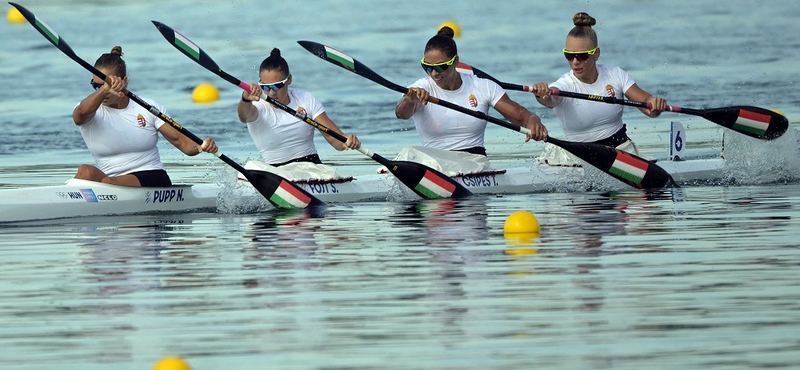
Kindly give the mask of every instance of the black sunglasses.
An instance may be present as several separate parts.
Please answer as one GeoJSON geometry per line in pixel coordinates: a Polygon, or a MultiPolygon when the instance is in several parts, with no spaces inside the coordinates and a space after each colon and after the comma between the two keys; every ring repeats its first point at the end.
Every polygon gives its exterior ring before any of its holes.
{"type": "Polygon", "coordinates": [[[580,61],[585,61],[589,59],[589,57],[595,54],[598,48],[599,47],[594,47],[596,48],[590,50],[584,51],[578,51],[576,52],[572,51],[568,51],[565,47],[563,50],[565,57],[569,62],[577,58],[580,61]]]}
{"type": "Polygon", "coordinates": [[[95,91],[97,90],[105,84],[103,82],[102,84],[96,83],[93,79],[92,81],[91,79],[90,84],[94,89],[95,91]]]}

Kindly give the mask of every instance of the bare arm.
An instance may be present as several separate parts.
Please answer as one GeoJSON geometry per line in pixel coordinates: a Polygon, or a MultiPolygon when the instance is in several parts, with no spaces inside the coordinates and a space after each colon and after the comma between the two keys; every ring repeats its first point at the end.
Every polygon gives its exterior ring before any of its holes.
{"type": "Polygon", "coordinates": [[[633,84],[625,93],[625,96],[629,99],[635,101],[642,101],[650,103],[653,109],[639,108],[642,113],[652,118],[658,117],[666,108],[666,100],[659,97],[655,97],[643,90],[637,85],[637,84],[633,84]]]}
{"type": "Polygon", "coordinates": [[[531,136],[527,137],[526,141],[533,139],[539,141],[543,140],[547,138],[548,132],[538,116],[509,98],[505,93],[502,98],[495,104],[494,108],[500,113],[509,121],[519,126],[528,128],[531,132],[531,136]]]}
{"type": "Polygon", "coordinates": [[[258,112],[256,107],[251,102],[260,100],[261,88],[257,84],[251,83],[250,86],[250,90],[252,93],[244,91],[243,92],[242,98],[251,101],[246,103],[244,100],[240,100],[237,107],[237,112],[240,122],[246,123],[255,121],[258,116],[258,112]]]}
{"type": "Polygon", "coordinates": [[[427,100],[429,96],[428,92],[421,88],[409,88],[408,92],[403,97],[398,103],[396,107],[396,117],[400,119],[410,119],[423,105],[427,104],[427,100]]]}
{"type": "Polygon", "coordinates": [[[126,84],[124,79],[114,76],[107,76],[111,83],[105,83],[97,90],[82,100],[79,104],[73,111],[73,120],[76,125],[80,126],[90,121],[93,117],[105,98],[110,95],[115,94],[119,96],[125,96],[121,91],[124,91],[126,84]]]}
{"type": "Polygon", "coordinates": [[[198,145],[169,124],[165,123],[158,130],[170,143],[187,155],[192,156],[196,155],[204,151],[211,153],[216,153],[218,149],[213,139],[207,137],[203,141],[203,145],[198,145]]]}
{"type": "Polygon", "coordinates": [[[355,134],[344,134],[338,126],[323,112],[314,120],[319,123],[340,134],[346,137],[347,141],[344,143],[324,133],[323,136],[329,143],[333,147],[337,150],[340,151],[347,149],[358,149],[361,143],[355,134]]]}
{"type": "Polygon", "coordinates": [[[534,89],[536,96],[537,101],[544,106],[549,108],[553,108],[559,105],[563,101],[563,97],[551,94],[551,89],[558,91],[560,90],[557,88],[548,86],[545,82],[541,82],[534,85],[534,89]]]}

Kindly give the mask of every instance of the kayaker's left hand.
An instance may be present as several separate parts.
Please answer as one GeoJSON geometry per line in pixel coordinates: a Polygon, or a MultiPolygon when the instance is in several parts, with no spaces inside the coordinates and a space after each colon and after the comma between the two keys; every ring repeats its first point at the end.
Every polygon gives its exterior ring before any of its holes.
{"type": "Polygon", "coordinates": [[[215,142],[212,138],[208,137],[203,140],[203,141],[202,145],[198,146],[198,152],[201,153],[205,151],[205,152],[212,153],[212,154],[217,152],[218,151],[218,147],[216,146],[215,142]]]}
{"type": "Polygon", "coordinates": [[[532,114],[525,123],[525,127],[531,131],[531,135],[526,137],[526,143],[532,139],[536,141],[542,141],[548,137],[548,132],[546,128],[542,123],[540,118],[536,115],[532,114]]]}
{"type": "Polygon", "coordinates": [[[647,100],[648,105],[649,103],[650,109],[646,109],[645,114],[652,118],[657,117],[666,109],[667,105],[666,100],[660,97],[651,96],[647,100]]]}
{"type": "Polygon", "coordinates": [[[345,134],[347,135],[343,135],[347,138],[347,140],[344,144],[346,148],[351,149],[356,149],[360,148],[361,143],[360,142],[356,135],[352,134],[345,134]]]}

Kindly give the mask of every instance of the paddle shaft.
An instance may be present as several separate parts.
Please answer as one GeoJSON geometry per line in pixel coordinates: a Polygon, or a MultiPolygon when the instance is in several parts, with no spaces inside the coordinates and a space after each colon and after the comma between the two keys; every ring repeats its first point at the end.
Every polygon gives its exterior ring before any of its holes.
{"type": "MultiPolygon", "coordinates": [[[[34,27],[39,31],[60,50],[71,59],[101,79],[110,84],[110,79],[102,72],[78,56],[68,44],[55,33],[50,34],[44,33],[39,27],[34,27]]],[[[164,114],[156,108],[145,101],[135,94],[125,89],[126,96],[159,118],[168,123],[191,140],[201,146],[204,141],[198,137],[168,116],[164,114]]],[[[219,152],[213,154],[241,172],[246,170],[237,163],[218,151],[219,152]]],[[[23,7],[10,1],[10,4],[18,9],[25,9],[23,13],[27,19],[29,15],[34,17],[34,20],[28,19],[29,22],[38,22],[33,15],[23,7]]]]}
{"type": "MultiPolygon", "coordinates": [[[[648,102],[633,101],[625,99],[621,99],[614,97],[610,97],[598,95],[588,94],[566,91],[561,91],[557,89],[551,89],[551,95],[567,97],[587,100],[598,101],[610,104],[614,104],[630,106],[639,108],[652,109],[652,104],[648,102]]],[[[530,85],[521,85],[503,82],[494,80],[503,88],[509,90],[524,91],[533,93],[537,92],[535,87],[530,85]]],[[[666,105],[666,111],[701,116],[704,114],[704,110],[666,105]]],[[[488,75],[480,73],[475,73],[478,77],[487,78],[488,75]]],[[[488,78],[493,80],[493,78],[488,78]]]]}
{"type": "MultiPolygon", "coordinates": [[[[347,143],[347,138],[343,135],[312,119],[305,114],[298,112],[290,107],[271,97],[262,91],[261,98],[273,105],[281,109],[314,127],[325,134],[329,135],[343,143],[347,143]]],[[[388,167],[392,166],[392,162],[384,157],[381,156],[362,146],[356,149],[357,150],[381,164],[388,167]]],[[[250,91],[249,86],[248,87],[247,91],[250,91]]]]}
{"type": "MultiPolygon", "coordinates": [[[[361,146],[357,150],[383,165],[401,182],[417,194],[424,198],[431,199],[452,197],[458,198],[471,195],[470,191],[462,184],[437,170],[419,163],[407,161],[391,161],[361,146]]],[[[162,35],[177,49],[203,67],[234,85],[238,86],[244,90],[254,94],[250,85],[222,70],[212,58],[196,44],[178,32],[158,21],[152,21],[162,35]]],[[[259,97],[323,132],[346,144],[348,139],[343,135],[311,119],[304,113],[300,113],[266,94],[266,92],[259,88],[259,97]]]]}
{"type": "MultiPolygon", "coordinates": [[[[671,112],[699,116],[734,131],[762,140],[772,140],[781,136],[788,129],[789,123],[787,118],[780,113],[753,106],[738,106],[704,109],[693,109],[667,105],[665,110],[671,112]]],[[[648,102],[633,101],[612,97],[571,92],[551,88],[551,94],[561,96],[628,106],[647,109],[651,109],[652,105],[648,102]]],[[[503,82],[478,69],[463,63],[459,63],[458,70],[462,73],[473,74],[481,78],[489,79],[499,84],[503,89],[531,92],[536,93],[535,86],[514,84],[503,82]]]]}
{"type": "MultiPolygon", "coordinates": [[[[591,165],[632,186],[642,188],[658,188],[674,183],[670,175],[661,168],[637,156],[626,154],[617,149],[599,144],[591,143],[577,143],[545,138],[545,142],[551,143],[560,147],[582,159],[591,165]],[[628,166],[618,165],[619,159],[628,166]]],[[[335,65],[339,66],[390,89],[405,94],[409,93],[409,89],[387,80],[347,54],[331,47],[310,41],[298,41],[299,44],[313,54],[335,65]]],[[[482,112],[476,111],[433,97],[428,97],[429,102],[520,132],[530,136],[530,130],[490,116],[482,112]]]]}
{"type": "MultiPolygon", "coordinates": [[[[162,120],[168,123],[174,128],[198,145],[202,145],[203,140],[165,114],[130,91],[126,89],[125,92],[126,96],[162,120]]],[[[73,51],[66,54],[80,64],[86,69],[107,83],[110,83],[110,79],[102,72],[76,55],[73,51]]],[[[244,174],[248,171],[236,162],[225,155],[220,151],[213,154],[238,171],[244,174]]],[[[69,47],[66,43],[62,43],[59,47],[63,52],[62,46],[69,47]]]]}
{"type": "MultiPolygon", "coordinates": [[[[329,135],[343,143],[348,142],[346,137],[322,124],[317,122],[306,115],[300,113],[288,106],[269,96],[262,89],[261,98],[273,105],[300,119],[324,133],[329,135]]],[[[221,69],[211,59],[205,59],[200,64],[204,67],[230,83],[237,86],[243,90],[252,93],[250,85],[221,69]],[[217,68],[211,68],[208,64],[213,64],[217,68]]],[[[363,147],[356,149],[381,164],[388,167],[392,164],[389,160],[363,147]]],[[[154,22],[157,27],[166,26],[160,23],[154,22]]]]}
{"type": "MultiPolygon", "coordinates": [[[[598,144],[586,143],[575,143],[548,137],[542,141],[559,146],[572,153],[599,169],[632,186],[641,188],[646,187],[641,181],[638,183],[627,178],[623,178],[609,171],[609,166],[601,164],[607,162],[601,159],[615,156],[611,152],[618,152],[620,150],[598,144]],[[603,154],[604,147],[610,152],[603,154]]],[[[432,103],[446,107],[499,125],[525,134],[530,136],[531,132],[528,128],[515,125],[509,122],[492,117],[482,112],[469,109],[463,107],[434,97],[429,97],[428,101],[432,103]]],[[[649,171],[650,175],[646,177],[647,184],[656,184],[651,187],[675,186],[674,181],[668,173],[654,164],[649,164],[651,170],[649,171]]],[[[405,93],[409,90],[399,85],[391,84],[394,86],[387,86],[399,92],[405,93]]],[[[641,157],[635,157],[640,161],[644,161],[641,157]]]]}
{"type": "MultiPolygon", "coordinates": [[[[320,131],[333,137],[341,142],[345,143],[347,139],[345,136],[312,119],[305,114],[301,113],[281,102],[269,96],[262,89],[260,97],[264,100],[301,120],[314,127],[320,131]]],[[[396,167],[397,163],[367,149],[362,146],[355,150],[357,150],[384,166],[390,169],[396,167]]],[[[238,86],[245,91],[252,92],[249,85],[218,68],[212,71],[227,81],[238,86]]],[[[464,193],[470,193],[467,189],[453,180],[448,178],[446,181],[453,183],[464,193]]],[[[447,176],[437,171],[434,171],[440,176],[444,177],[447,176]]],[[[416,191],[412,186],[412,190],[416,191]]]]}
{"type": "MultiPolygon", "coordinates": [[[[234,161],[218,151],[213,154],[238,171],[272,204],[277,208],[299,208],[301,204],[305,206],[321,206],[326,204],[298,186],[279,176],[271,173],[257,174],[247,170],[234,161]],[[285,201],[285,193],[291,194],[289,199],[295,199],[301,202],[285,201]],[[277,196],[278,200],[272,198],[277,194],[278,189],[282,189],[282,193],[277,196]]],[[[78,56],[72,49],[59,35],[43,22],[37,19],[29,10],[15,3],[9,3],[21,12],[29,23],[55,46],[74,61],[107,83],[111,80],[102,72],[78,56]]],[[[159,118],[168,123],[182,134],[197,144],[202,146],[202,140],[169,117],[131,92],[126,89],[124,94],[159,118]]]]}
{"type": "MultiPolygon", "coordinates": [[[[610,104],[614,104],[630,106],[639,108],[652,109],[652,104],[648,102],[633,101],[625,99],[621,99],[614,97],[579,93],[567,91],[561,91],[557,89],[551,89],[550,94],[554,95],[580,99],[604,102],[610,104]]],[[[524,91],[534,93],[538,92],[535,86],[527,85],[522,85],[503,82],[495,80],[502,88],[509,90],[524,91]]],[[[682,113],[693,115],[702,115],[703,111],[695,109],[667,105],[666,110],[671,112],[682,113]]],[[[476,76],[483,78],[488,78],[487,74],[475,72],[476,76]]]]}

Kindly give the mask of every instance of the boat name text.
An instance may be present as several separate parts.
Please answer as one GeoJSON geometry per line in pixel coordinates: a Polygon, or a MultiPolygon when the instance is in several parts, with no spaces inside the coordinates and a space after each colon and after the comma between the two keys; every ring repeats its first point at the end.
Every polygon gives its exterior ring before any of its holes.
{"type": "Polygon", "coordinates": [[[319,184],[301,184],[301,187],[313,194],[332,194],[339,193],[339,190],[337,189],[335,184],[331,183],[323,183],[319,184]]]}
{"type": "Polygon", "coordinates": [[[183,189],[179,189],[175,190],[153,190],[152,201],[154,203],[183,202],[184,201],[183,194],[183,189]]]}
{"type": "Polygon", "coordinates": [[[490,175],[473,176],[465,177],[461,177],[460,180],[463,185],[471,187],[494,187],[499,186],[496,180],[496,175],[492,174],[490,175]]]}

